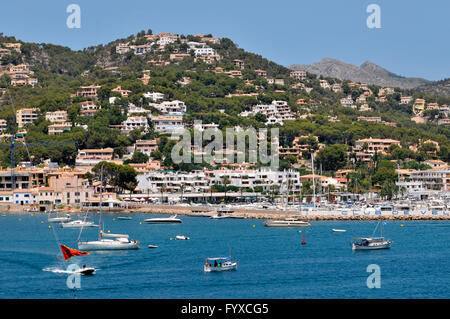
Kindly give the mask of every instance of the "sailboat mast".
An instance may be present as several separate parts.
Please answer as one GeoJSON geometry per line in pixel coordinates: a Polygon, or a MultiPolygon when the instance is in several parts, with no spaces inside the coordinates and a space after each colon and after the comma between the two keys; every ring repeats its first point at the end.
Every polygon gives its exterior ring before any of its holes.
{"type": "Polygon", "coordinates": [[[100,177],[101,181],[100,188],[100,209],[99,226],[99,241],[101,238],[101,233],[102,229],[101,225],[102,209],[102,197],[103,179],[103,164],[100,169],[100,177]]]}
{"type": "Polygon", "coordinates": [[[314,209],[316,206],[316,202],[315,185],[315,181],[314,164],[314,158],[312,152],[311,154],[312,171],[313,179],[312,177],[313,183],[313,199],[314,209]]]}

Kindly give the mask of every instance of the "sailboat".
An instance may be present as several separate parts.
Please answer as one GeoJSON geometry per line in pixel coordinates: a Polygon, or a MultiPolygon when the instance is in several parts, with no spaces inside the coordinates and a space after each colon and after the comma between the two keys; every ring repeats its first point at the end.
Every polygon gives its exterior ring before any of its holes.
{"type": "MultiPolygon", "coordinates": [[[[129,235],[125,234],[120,234],[104,233],[99,226],[99,232],[98,239],[93,241],[78,241],[78,249],[83,250],[133,250],[139,248],[137,241],[131,240],[129,239],[129,235]]],[[[101,176],[100,199],[100,219],[101,221],[102,205],[102,199],[103,177],[103,165],[101,168],[101,176]]],[[[101,224],[100,220],[99,222],[100,226],[101,224]]],[[[81,231],[80,234],[81,237],[81,231]]]]}
{"type": "MultiPolygon", "coordinates": [[[[264,222],[264,226],[269,227],[299,227],[310,226],[310,223],[301,219],[301,216],[290,216],[292,217],[287,217],[283,219],[279,220],[267,220],[264,222]]],[[[287,202],[289,198],[289,187],[287,187],[287,202]]],[[[283,172],[283,176],[284,174],[286,172],[283,172]]],[[[286,212],[286,208],[287,204],[285,207],[286,212]]]]}
{"type": "Polygon", "coordinates": [[[367,250],[386,249],[390,248],[390,246],[392,242],[390,239],[386,239],[383,237],[382,226],[383,222],[381,219],[377,224],[372,235],[372,237],[360,237],[354,238],[354,240],[352,244],[352,249],[355,250],[367,250]],[[380,237],[373,237],[376,231],[378,226],[380,226],[380,237]]]}

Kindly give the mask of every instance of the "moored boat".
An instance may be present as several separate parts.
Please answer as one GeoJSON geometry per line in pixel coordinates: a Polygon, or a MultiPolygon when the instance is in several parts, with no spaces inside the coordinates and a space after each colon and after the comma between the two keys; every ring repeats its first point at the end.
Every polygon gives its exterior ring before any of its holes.
{"type": "Polygon", "coordinates": [[[149,223],[160,223],[164,224],[171,223],[180,223],[182,222],[181,219],[175,218],[178,216],[176,215],[172,215],[174,216],[167,217],[155,218],[145,219],[144,222],[149,223]]]}
{"type": "Polygon", "coordinates": [[[231,257],[216,257],[212,258],[206,258],[206,260],[204,266],[204,272],[219,272],[224,271],[237,270],[238,261],[233,261],[232,262],[231,257]]]}

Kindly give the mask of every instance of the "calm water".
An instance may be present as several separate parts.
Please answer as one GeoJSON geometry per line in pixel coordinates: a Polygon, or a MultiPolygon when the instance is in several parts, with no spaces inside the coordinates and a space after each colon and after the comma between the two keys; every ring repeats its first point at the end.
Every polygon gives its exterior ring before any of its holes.
{"type": "MultiPolygon", "coordinates": [[[[134,215],[132,220],[118,220],[112,215],[104,215],[105,231],[109,230],[113,233],[129,233],[130,237],[139,241],[141,249],[134,251],[106,252],[94,252],[87,256],[75,257],[67,262],[55,258],[59,252],[55,236],[68,247],[77,248],[78,229],[49,228],[46,215],[36,214],[32,215],[9,215],[0,219],[0,298],[74,298],[74,293],[66,287],[67,274],[62,272],[72,263],[89,265],[99,269],[93,277],[81,276],[81,289],[76,292],[77,298],[262,298],[450,298],[450,293],[450,223],[443,221],[388,221],[383,228],[385,235],[394,241],[391,250],[356,252],[351,251],[350,240],[355,236],[372,235],[376,221],[329,221],[313,222],[310,228],[265,228],[262,220],[229,219],[215,220],[207,218],[181,216],[183,224],[163,225],[144,224],[143,219],[156,215],[134,215]],[[233,256],[239,260],[238,271],[218,273],[203,273],[204,257],[226,256],[231,246],[233,256]],[[366,269],[369,264],[378,264],[381,269],[381,289],[369,289],[366,285],[367,274],[366,269]],[[177,234],[192,237],[187,241],[173,240],[177,234]],[[333,233],[332,228],[348,229],[346,233],[333,233]],[[306,237],[307,245],[300,245],[303,233],[306,237]],[[150,244],[159,245],[156,249],[146,248],[150,244]]],[[[83,230],[82,239],[96,239],[98,229],[83,230]]]]}

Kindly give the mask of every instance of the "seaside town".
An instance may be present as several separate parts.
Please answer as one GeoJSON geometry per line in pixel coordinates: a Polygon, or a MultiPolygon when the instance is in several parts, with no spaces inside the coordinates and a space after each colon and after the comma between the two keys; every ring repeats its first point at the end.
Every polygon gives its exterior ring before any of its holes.
{"type": "Polygon", "coordinates": [[[274,3],[190,3],[137,1],[124,4],[83,1],[63,3],[25,1],[21,3],[22,17],[15,2],[1,4],[0,26],[0,300],[32,300],[34,307],[41,300],[74,300],[74,309],[86,310],[83,300],[102,311],[115,310],[111,302],[99,307],[102,299],[133,301],[133,306],[159,310],[167,317],[282,317],[290,304],[295,312],[311,305],[316,310],[318,301],[333,302],[333,309],[361,299],[390,300],[448,298],[448,274],[450,203],[450,84],[445,37],[447,4],[425,5],[419,2],[347,3],[326,0],[274,3]]]}
{"type": "MultiPolygon", "coordinates": [[[[286,212],[300,213],[305,206],[311,218],[328,217],[336,208],[353,211],[348,218],[363,218],[364,207],[390,206],[393,214],[398,216],[397,205],[410,207],[401,209],[401,218],[409,211],[420,210],[422,218],[448,218],[446,203],[450,189],[449,98],[427,94],[416,90],[379,86],[319,76],[300,70],[290,70],[238,48],[231,40],[200,34],[187,36],[168,33],[153,34],[149,29],[134,36],[76,54],[52,45],[35,45],[4,36],[0,37],[0,125],[1,137],[0,206],[2,211],[79,211],[101,206],[110,211],[185,213],[190,214],[226,209],[238,216],[261,218],[282,218],[286,212]],[[248,151],[229,148],[216,149],[209,162],[175,163],[170,153],[184,132],[200,135],[232,128],[236,135],[245,134],[248,128],[278,128],[280,134],[269,141],[258,135],[258,147],[268,143],[279,160],[279,167],[265,166],[260,162],[250,161],[248,151]],[[108,179],[102,184],[100,180],[100,165],[108,168],[108,179]]],[[[203,155],[206,143],[189,146],[192,158],[203,155]]]]}

